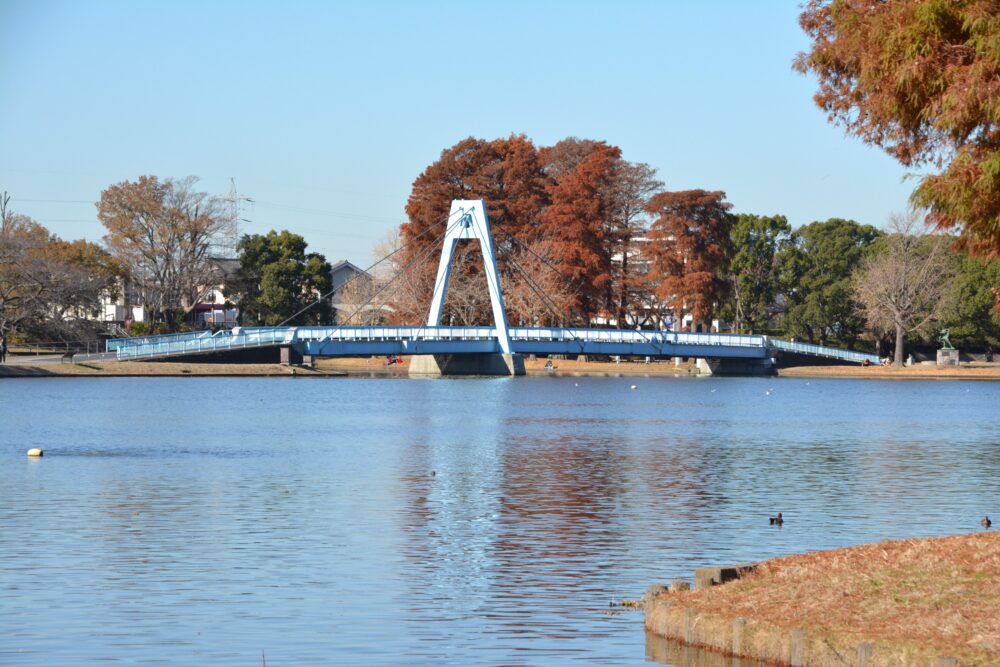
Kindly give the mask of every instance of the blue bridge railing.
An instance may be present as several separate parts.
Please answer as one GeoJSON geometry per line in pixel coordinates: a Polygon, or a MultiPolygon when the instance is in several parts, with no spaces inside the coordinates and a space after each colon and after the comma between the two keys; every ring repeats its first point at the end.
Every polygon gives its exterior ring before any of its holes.
{"type": "Polygon", "coordinates": [[[880,361],[878,355],[869,353],[799,342],[795,342],[773,338],[768,338],[769,348],[793,353],[837,359],[860,363],[866,361],[877,365],[880,361]]]}
{"type": "MultiPolygon", "coordinates": [[[[115,351],[119,360],[164,357],[263,347],[292,345],[312,353],[348,354],[419,353],[423,350],[445,353],[478,352],[491,350],[497,339],[497,330],[493,327],[393,326],[321,326],[317,327],[240,327],[214,332],[206,331],[116,339],[108,341],[108,351],[115,351]]],[[[770,351],[775,350],[861,363],[878,363],[878,355],[756,335],[659,331],[532,327],[511,327],[508,332],[516,351],[546,353],[583,353],[600,354],[612,349],[627,353],[666,356],[768,356],[770,351]]]]}

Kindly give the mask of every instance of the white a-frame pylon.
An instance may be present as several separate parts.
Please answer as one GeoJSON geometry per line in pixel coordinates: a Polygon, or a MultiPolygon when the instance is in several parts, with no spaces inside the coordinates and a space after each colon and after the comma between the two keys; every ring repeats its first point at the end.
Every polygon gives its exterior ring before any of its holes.
{"type": "Polygon", "coordinates": [[[453,200],[435,283],[434,291],[427,322],[427,326],[439,326],[442,308],[450,272],[450,265],[455,246],[460,239],[478,239],[482,252],[485,272],[499,344],[503,354],[511,354],[511,346],[508,329],[508,323],[495,258],[489,223],[484,200],[453,200]]]}

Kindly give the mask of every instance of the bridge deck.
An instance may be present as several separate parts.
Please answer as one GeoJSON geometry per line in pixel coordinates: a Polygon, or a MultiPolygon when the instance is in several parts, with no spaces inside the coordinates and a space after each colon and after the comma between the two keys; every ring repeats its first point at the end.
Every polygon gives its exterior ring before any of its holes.
{"type": "MultiPolygon", "coordinates": [[[[352,327],[244,327],[214,332],[199,332],[109,340],[108,350],[116,352],[119,360],[161,358],[256,348],[290,346],[305,354],[317,356],[344,356],[500,353],[496,330],[492,327],[352,327]]],[[[856,362],[879,363],[876,355],[788,341],[758,335],[595,329],[514,327],[509,330],[513,352],[523,354],[554,354],[631,355],[661,357],[691,357],[745,359],[766,358],[777,350],[856,362]]]]}

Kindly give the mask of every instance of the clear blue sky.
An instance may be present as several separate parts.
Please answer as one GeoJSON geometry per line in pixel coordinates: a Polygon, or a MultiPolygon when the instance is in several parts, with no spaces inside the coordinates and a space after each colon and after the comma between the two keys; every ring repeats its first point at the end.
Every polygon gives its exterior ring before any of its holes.
{"type": "Polygon", "coordinates": [[[791,71],[791,61],[808,44],[797,24],[797,1],[611,2],[186,2],[0,0],[0,190],[10,191],[14,210],[34,217],[65,238],[101,238],[93,204],[108,185],[145,174],[167,177],[200,176],[203,190],[226,195],[233,176],[240,192],[259,202],[244,210],[246,233],[286,228],[301,234],[330,260],[369,261],[373,244],[404,219],[403,209],[414,178],[447,147],[467,136],[490,138],[523,132],[541,146],[572,136],[605,140],[622,148],[625,159],[653,164],[668,189],[724,189],[737,212],[786,214],[794,226],[838,215],[881,226],[890,212],[904,207],[913,182],[903,182],[904,169],[881,152],[844,135],[813,104],[814,81],[791,71]]]}

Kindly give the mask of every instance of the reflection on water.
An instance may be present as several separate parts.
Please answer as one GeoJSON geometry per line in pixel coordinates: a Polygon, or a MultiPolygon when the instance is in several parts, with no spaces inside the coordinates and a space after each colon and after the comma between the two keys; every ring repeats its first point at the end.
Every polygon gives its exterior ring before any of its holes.
{"type": "Polygon", "coordinates": [[[710,651],[688,646],[683,643],[665,639],[650,632],[646,632],[646,657],[649,662],[674,665],[678,667],[766,667],[766,663],[748,659],[729,657],[710,651]]]}
{"type": "Polygon", "coordinates": [[[269,664],[558,664],[562,663],[637,664],[649,659],[684,662],[645,640],[641,612],[607,616],[609,600],[639,597],[649,584],[690,575],[694,568],[904,536],[948,534],[976,529],[983,513],[1000,514],[999,384],[776,379],[540,378],[419,381],[379,379],[300,380],[251,378],[41,379],[0,382],[0,665],[90,664],[99,662],[257,665],[263,650],[269,664]],[[34,445],[46,449],[44,460],[28,460],[23,452],[34,445]],[[778,510],[787,520],[779,531],[765,519],[778,510]]]}

